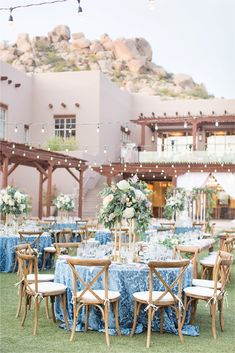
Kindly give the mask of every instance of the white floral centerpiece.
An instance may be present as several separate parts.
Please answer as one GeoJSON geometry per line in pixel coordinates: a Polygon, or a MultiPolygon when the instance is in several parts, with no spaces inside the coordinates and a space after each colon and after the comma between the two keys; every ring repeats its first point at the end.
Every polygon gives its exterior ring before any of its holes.
{"type": "Polygon", "coordinates": [[[165,215],[165,216],[167,219],[171,219],[173,216],[176,221],[176,216],[177,212],[182,211],[184,211],[185,207],[186,197],[186,193],[184,189],[182,188],[176,188],[174,189],[168,189],[166,195],[165,215]]]}
{"type": "Polygon", "coordinates": [[[60,195],[56,197],[53,201],[53,205],[57,208],[58,211],[66,212],[70,212],[73,211],[75,206],[73,196],[68,194],[65,194],[61,193],[60,195]]]}
{"type": "MultiPolygon", "coordinates": [[[[6,187],[8,188],[0,190],[0,213],[1,213],[7,216],[10,215],[17,217],[23,214],[27,214],[29,210],[29,200],[28,195],[25,194],[19,191],[16,187],[8,186],[6,187]]],[[[6,218],[6,223],[8,223],[8,221],[6,218]]]]}
{"type": "Polygon", "coordinates": [[[127,180],[122,180],[115,184],[105,187],[100,196],[103,198],[103,203],[99,213],[99,222],[103,223],[105,227],[111,229],[115,227],[118,223],[121,224],[123,220],[127,220],[130,224],[131,220],[134,220],[134,233],[141,236],[148,228],[151,219],[152,211],[152,205],[148,198],[149,192],[146,182],[139,181],[137,176],[135,176],[127,180]]]}

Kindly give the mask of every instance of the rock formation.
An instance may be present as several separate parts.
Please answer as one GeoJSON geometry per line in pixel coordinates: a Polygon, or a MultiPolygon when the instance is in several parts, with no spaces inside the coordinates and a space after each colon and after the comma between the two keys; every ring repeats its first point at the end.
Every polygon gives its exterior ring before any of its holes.
{"type": "Polygon", "coordinates": [[[132,92],[150,95],[157,95],[165,99],[170,99],[175,97],[182,98],[210,98],[203,84],[196,84],[190,76],[185,74],[173,74],[169,73],[162,67],[152,62],[152,48],[146,39],[142,38],[121,38],[113,40],[107,34],[103,34],[100,39],[91,41],[81,32],[71,34],[68,26],[62,25],[58,25],[46,36],[37,36],[30,39],[27,33],[19,34],[15,44],[9,45],[5,42],[0,42],[0,59],[9,63],[17,69],[35,73],[46,72],[93,70],[101,70],[122,88],[132,92]]]}

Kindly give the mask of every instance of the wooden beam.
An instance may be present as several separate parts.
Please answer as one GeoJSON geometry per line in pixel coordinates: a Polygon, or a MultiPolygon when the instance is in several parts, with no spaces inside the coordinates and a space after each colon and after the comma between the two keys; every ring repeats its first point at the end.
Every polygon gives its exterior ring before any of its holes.
{"type": "Polygon", "coordinates": [[[49,217],[50,215],[51,198],[52,192],[52,172],[53,168],[52,165],[49,165],[47,175],[48,176],[47,179],[47,209],[46,216],[49,217]]]}
{"type": "Polygon", "coordinates": [[[145,125],[141,125],[141,150],[143,151],[145,148],[145,125]]]}
{"type": "Polygon", "coordinates": [[[33,163],[36,167],[40,173],[41,173],[45,176],[47,177],[47,172],[46,171],[38,162],[34,161],[33,162],[33,163]]]}
{"type": "Polygon", "coordinates": [[[43,173],[39,172],[39,184],[38,201],[38,218],[41,219],[42,219],[43,209],[43,173]]]}
{"type": "Polygon", "coordinates": [[[18,162],[16,163],[10,168],[8,172],[8,176],[18,167],[20,163],[18,162]]]}
{"type": "Polygon", "coordinates": [[[196,141],[197,143],[196,139],[197,135],[197,123],[195,122],[194,121],[192,125],[192,129],[193,145],[193,149],[195,152],[197,147],[196,145],[196,141]]]}
{"type": "Polygon", "coordinates": [[[3,165],[2,170],[3,168],[2,183],[2,188],[6,188],[8,184],[8,170],[9,158],[7,157],[6,156],[3,160],[3,165]]]}
{"type": "Polygon", "coordinates": [[[83,210],[83,171],[80,171],[79,192],[78,209],[78,215],[81,219],[82,218],[83,210]]]}
{"type": "Polygon", "coordinates": [[[69,175],[72,175],[77,182],[80,183],[80,181],[78,177],[68,168],[64,168],[71,174],[69,175]]]}
{"type": "Polygon", "coordinates": [[[109,174],[107,177],[107,185],[110,186],[111,186],[112,178],[109,174]]]}

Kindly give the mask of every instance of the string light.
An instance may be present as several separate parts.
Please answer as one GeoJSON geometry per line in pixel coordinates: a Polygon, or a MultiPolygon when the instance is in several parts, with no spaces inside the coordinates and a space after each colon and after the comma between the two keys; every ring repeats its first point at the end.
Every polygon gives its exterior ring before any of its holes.
{"type": "Polygon", "coordinates": [[[103,151],[105,155],[107,152],[107,146],[104,146],[104,151],[103,151]]]}
{"type": "Polygon", "coordinates": [[[45,129],[44,125],[42,125],[41,132],[44,133],[45,131],[45,129]]]}
{"type": "Polygon", "coordinates": [[[187,121],[185,121],[184,124],[184,128],[186,129],[188,125],[187,126],[187,121]]]}
{"type": "Polygon", "coordinates": [[[215,123],[215,127],[218,127],[219,126],[219,122],[217,120],[215,123]]]}
{"type": "Polygon", "coordinates": [[[155,4],[156,6],[155,0],[148,0],[148,6],[151,11],[155,9],[155,4]]]}
{"type": "Polygon", "coordinates": [[[100,128],[98,123],[97,125],[97,129],[96,130],[98,134],[100,132],[100,128]]]}
{"type": "Polygon", "coordinates": [[[159,130],[158,129],[158,124],[155,124],[155,131],[159,130]]]}
{"type": "Polygon", "coordinates": [[[127,125],[126,123],[125,131],[127,134],[129,130],[127,125]]]}
{"type": "Polygon", "coordinates": [[[18,131],[18,126],[16,124],[14,131],[16,134],[18,131]]]}
{"type": "Polygon", "coordinates": [[[84,152],[87,153],[88,151],[88,147],[86,145],[84,152]]]}
{"type": "Polygon", "coordinates": [[[82,14],[83,11],[81,5],[80,4],[80,0],[76,0],[78,1],[78,14],[82,14]]]}
{"type": "MultiPolygon", "coordinates": [[[[38,3],[31,3],[24,5],[16,5],[16,6],[0,8],[0,11],[10,11],[10,12],[9,16],[8,21],[10,25],[13,25],[13,16],[12,14],[14,10],[21,8],[27,8],[35,6],[49,5],[57,3],[61,3],[69,1],[70,0],[54,0],[50,1],[46,1],[38,3]]],[[[76,0],[78,1],[78,13],[82,13],[83,12],[80,4],[80,0],[76,0]]]]}

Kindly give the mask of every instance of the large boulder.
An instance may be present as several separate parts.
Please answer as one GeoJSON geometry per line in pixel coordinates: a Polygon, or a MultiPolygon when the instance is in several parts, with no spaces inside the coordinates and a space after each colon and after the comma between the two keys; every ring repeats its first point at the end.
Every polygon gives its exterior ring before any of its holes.
{"type": "Polygon", "coordinates": [[[96,57],[98,60],[102,60],[111,59],[113,58],[113,54],[112,51],[100,51],[96,53],[96,57]]]}
{"type": "Polygon", "coordinates": [[[184,74],[175,74],[173,80],[174,84],[179,86],[184,89],[190,89],[194,88],[195,84],[191,76],[184,74]]]}
{"type": "Polygon", "coordinates": [[[0,53],[0,59],[5,62],[10,63],[11,63],[15,60],[17,56],[15,55],[11,52],[7,50],[1,50],[0,53]]]}
{"type": "Polygon", "coordinates": [[[24,54],[20,56],[20,63],[24,64],[26,67],[30,66],[34,66],[35,64],[35,62],[34,57],[32,52],[25,52],[24,54]]]}
{"type": "Polygon", "coordinates": [[[81,37],[85,37],[85,36],[83,32],[77,32],[72,34],[72,39],[75,40],[83,38],[81,37]]]}
{"type": "Polygon", "coordinates": [[[142,38],[135,38],[136,47],[138,51],[140,56],[142,56],[146,57],[147,60],[151,61],[152,59],[152,49],[150,45],[146,39],[142,38]]]}
{"type": "Polygon", "coordinates": [[[118,39],[114,41],[113,42],[114,53],[116,58],[116,59],[127,60],[127,61],[130,60],[139,58],[140,55],[137,49],[135,40],[133,39],[126,39],[122,38],[124,39],[118,39]]]}
{"type": "Polygon", "coordinates": [[[93,41],[90,46],[90,53],[92,54],[96,54],[98,52],[102,52],[104,49],[101,43],[97,41],[93,41]]]}
{"type": "Polygon", "coordinates": [[[148,60],[147,64],[147,68],[152,72],[161,78],[163,78],[167,76],[167,71],[162,68],[162,67],[155,64],[156,63],[150,62],[148,60]]]}
{"type": "Polygon", "coordinates": [[[130,72],[135,73],[142,74],[146,72],[146,68],[145,63],[146,65],[146,59],[141,57],[138,59],[134,59],[127,62],[128,70],[129,68],[130,72]]]}
{"type": "Polygon", "coordinates": [[[126,62],[123,60],[115,60],[114,62],[113,60],[112,66],[114,70],[121,71],[126,69],[126,62]]]}
{"type": "Polygon", "coordinates": [[[68,26],[64,25],[57,25],[52,31],[48,33],[48,37],[51,43],[54,43],[62,41],[62,40],[69,41],[71,37],[70,30],[70,29],[68,26]]]}
{"type": "Polygon", "coordinates": [[[29,34],[27,33],[22,33],[17,36],[16,45],[17,45],[17,49],[23,53],[27,51],[31,51],[32,49],[31,43],[29,38],[29,34]]]}
{"type": "Polygon", "coordinates": [[[72,43],[72,48],[80,49],[84,49],[89,48],[91,43],[87,38],[83,37],[82,37],[79,39],[73,40],[72,43]]]}

